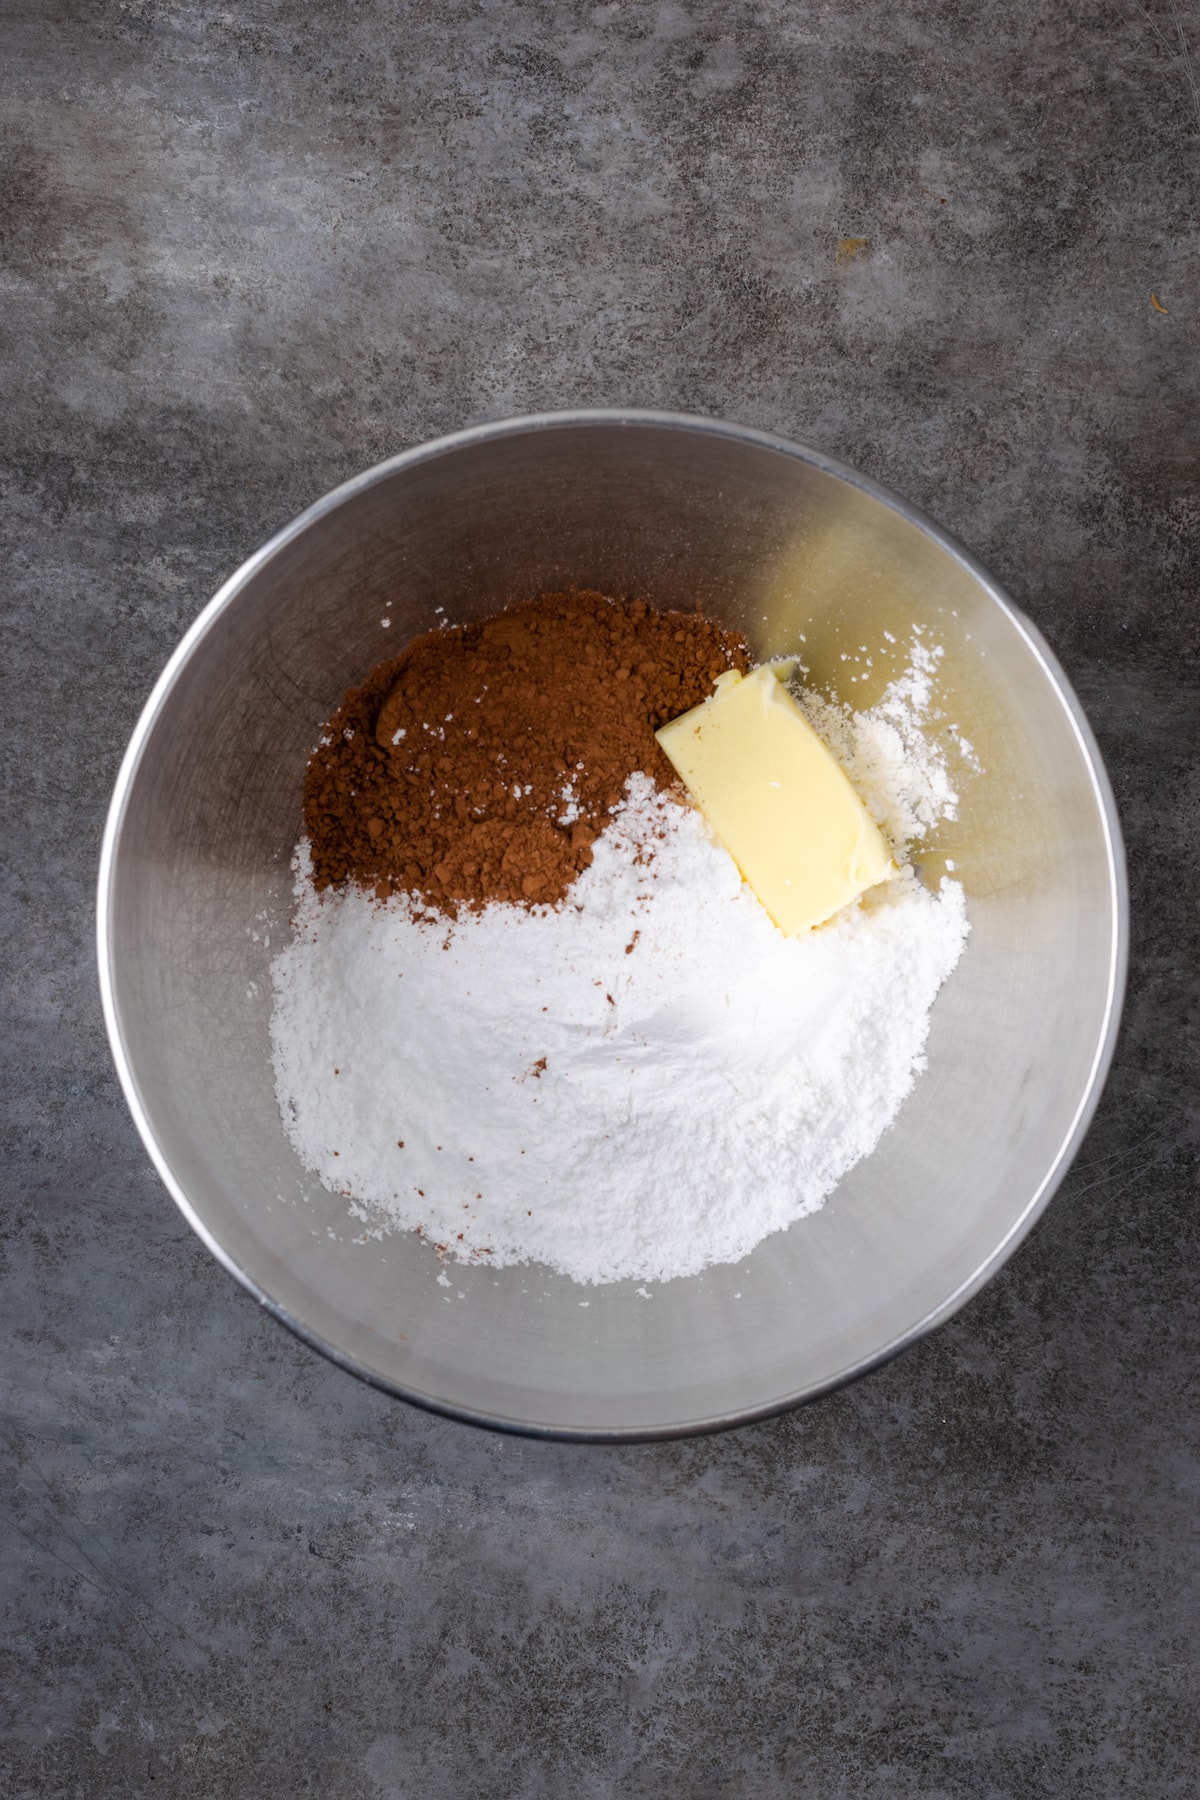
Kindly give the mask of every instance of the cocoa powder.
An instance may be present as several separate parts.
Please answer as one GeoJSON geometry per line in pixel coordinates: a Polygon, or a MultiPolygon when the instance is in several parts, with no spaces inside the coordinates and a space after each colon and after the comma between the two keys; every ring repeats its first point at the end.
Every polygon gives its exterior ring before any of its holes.
{"type": "Polygon", "coordinates": [[[557,904],[592,857],[591,848],[634,771],[642,771],[666,788],[675,778],[653,735],[657,727],[705,699],[721,672],[750,666],[746,640],[693,613],[657,612],[643,601],[617,602],[592,591],[539,597],[482,622],[442,629],[417,638],[397,657],[376,665],[332,717],[305,773],[304,822],[317,889],[353,883],[373,889],[381,900],[402,889],[443,914],[500,900],[528,905],[557,904]]]}

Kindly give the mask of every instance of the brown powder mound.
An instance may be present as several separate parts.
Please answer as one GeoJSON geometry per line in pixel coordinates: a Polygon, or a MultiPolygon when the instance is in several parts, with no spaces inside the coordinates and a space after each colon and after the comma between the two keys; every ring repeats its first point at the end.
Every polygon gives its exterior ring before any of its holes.
{"type": "Polygon", "coordinates": [[[675,778],[653,735],[657,727],[705,699],[722,671],[750,666],[745,640],[692,613],[657,612],[641,601],[619,602],[587,592],[542,596],[483,622],[439,630],[412,641],[401,655],[374,667],[361,687],[348,692],[307,767],[303,815],[318,889],[350,882],[374,889],[380,899],[402,889],[448,915],[495,900],[533,905],[558,902],[592,858],[591,848],[632,772],[642,771],[666,788],[675,778]]]}

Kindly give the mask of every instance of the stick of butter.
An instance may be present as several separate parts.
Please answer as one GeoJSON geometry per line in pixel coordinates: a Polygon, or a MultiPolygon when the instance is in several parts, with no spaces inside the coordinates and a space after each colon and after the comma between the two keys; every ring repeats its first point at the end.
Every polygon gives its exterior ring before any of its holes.
{"type": "Polygon", "coordinates": [[[893,872],[893,863],[879,831],[842,769],[807,721],[783,683],[790,666],[764,664],[745,677],[732,670],[718,677],[713,696],[656,731],[657,740],[712,828],[775,923],[788,936],[816,926],[893,872]]]}

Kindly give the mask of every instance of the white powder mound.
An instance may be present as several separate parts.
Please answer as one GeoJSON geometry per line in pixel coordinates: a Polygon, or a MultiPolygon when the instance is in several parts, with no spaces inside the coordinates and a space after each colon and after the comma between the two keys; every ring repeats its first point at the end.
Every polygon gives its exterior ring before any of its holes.
{"type": "Polygon", "coordinates": [[[275,959],[274,1059],[282,1116],[302,1161],[371,1223],[419,1229],[447,1255],[497,1265],[531,1258],[583,1282],[668,1279],[741,1258],[766,1236],[817,1208],[848,1169],[873,1149],[922,1069],[930,1006],[961,953],[967,930],[962,889],[947,881],[934,896],[907,870],[815,933],[788,940],[776,928],[697,814],[638,776],[561,909],[497,906],[433,926],[396,898],[384,905],[357,891],[316,896],[300,852],[294,942],[275,959]]]}
{"type": "MultiPolygon", "coordinates": [[[[843,766],[855,788],[903,861],[911,841],[921,838],[943,818],[957,818],[958,795],[951,782],[945,757],[929,730],[934,676],[944,651],[913,639],[908,668],[888,686],[877,705],[859,713],[799,684],[791,691],[812,725],[843,766]]],[[[978,767],[971,745],[953,727],[947,734],[968,766],[978,767]]]]}

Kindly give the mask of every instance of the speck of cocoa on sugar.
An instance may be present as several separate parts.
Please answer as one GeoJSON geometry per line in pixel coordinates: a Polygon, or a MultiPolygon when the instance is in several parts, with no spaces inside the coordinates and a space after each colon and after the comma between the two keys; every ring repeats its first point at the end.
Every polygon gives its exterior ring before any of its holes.
{"type": "Polygon", "coordinates": [[[669,788],[675,775],[653,736],[657,727],[704,700],[723,671],[750,667],[747,642],[695,613],[658,612],[641,600],[617,602],[591,591],[534,598],[485,621],[435,631],[413,640],[399,656],[377,664],[331,718],[305,773],[304,822],[317,889],[357,884],[384,899],[402,890],[444,916],[499,900],[528,906],[558,903],[592,858],[592,847],[635,770],[669,788]]]}

